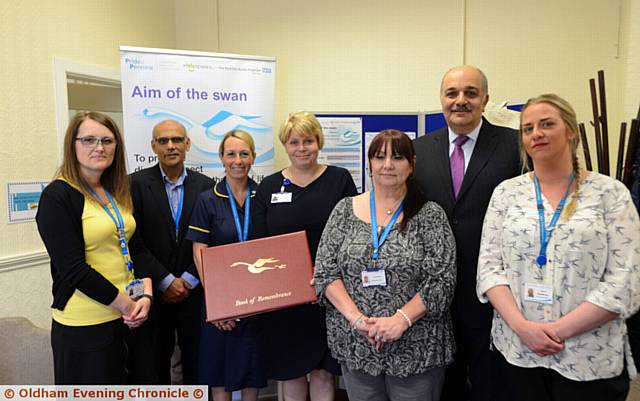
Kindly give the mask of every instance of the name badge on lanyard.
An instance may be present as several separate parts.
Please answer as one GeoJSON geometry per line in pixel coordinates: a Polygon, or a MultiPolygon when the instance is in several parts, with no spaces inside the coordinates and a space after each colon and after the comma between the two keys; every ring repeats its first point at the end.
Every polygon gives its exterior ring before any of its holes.
{"type": "Polygon", "coordinates": [[[125,288],[125,291],[128,296],[132,299],[134,300],[138,300],[144,293],[143,283],[142,280],[137,279],[133,279],[125,288]]]}
{"type": "Polygon", "coordinates": [[[367,288],[368,287],[385,287],[387,284],[385,270],[381,269],[368,268],[361,272],[363,287],[367,288]]]}
{"type": "Polygon", "coordinates": [[[291,180],[284,178],[279,192],[273,193],[271,195],[271,204],[286,203],[292,203],[292,192],[285,192],[285,188],[291,184],[291,180]]]}
{"type": "Polygon", "coordinates": [[[378,238],[376,209],[374,191],[373,189],[370,193],[370,210],[371,234],[373,251],[372,258],[372,267],[368,267],[361,272],[363,287],[383,287],[387,285],[385,269],[379,268],[375,268],[380,255],[379,252],[380,248],[386,240],[390,232],[403,210],[403,200],[399,205],[385,228],[378,238]]]}
{"type": "Polygon", "coordinates": [[[539,303],[544,304],[553,304],[553,288],[547,285],[528,283],[524,283],[524,300],[526,301],[539,303]]]}

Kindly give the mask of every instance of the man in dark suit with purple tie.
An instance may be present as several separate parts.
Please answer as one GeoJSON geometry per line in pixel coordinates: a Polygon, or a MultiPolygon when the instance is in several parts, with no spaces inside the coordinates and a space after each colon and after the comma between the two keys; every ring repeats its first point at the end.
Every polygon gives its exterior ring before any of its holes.
{"type": "Polygon", "coordinates": [[[442,79],[440,95],[443,113],[448,126],[415,140],[416,162],[415,176],[420,187],[427,199],[435,201],[443,207],[449,219],[457,244],[457,285],[451,311],[457,348],[454,363],[447,368],[442,399],[449,401],[483,400],[492,401],[500,399],[499,373],[496,369],[490,349],[490,334],[493,312],[491,304],[481,304],[476,295],[476,271],[483,220],[494,188],[502,181],[520,174],[521,166],[519,156],[517,131],[509,128],[494,126],[481,116],[489,98],[487,79],[482,71],[472,66],[459,66],[449,70],[442,79]]]}

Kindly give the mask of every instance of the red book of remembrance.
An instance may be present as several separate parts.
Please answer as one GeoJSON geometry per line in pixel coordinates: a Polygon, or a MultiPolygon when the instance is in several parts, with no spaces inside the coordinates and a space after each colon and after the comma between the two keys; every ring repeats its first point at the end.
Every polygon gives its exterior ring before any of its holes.
{"type": "Polygon", "coordinates": [[[315,290],[309,283],[314,273],[305,231],[292,233],[227,245],[206,248],[201,251],[203,271],[202,283],[205,297],[206,320],[210,322],[233,319],[316,301],[315,290]]]}

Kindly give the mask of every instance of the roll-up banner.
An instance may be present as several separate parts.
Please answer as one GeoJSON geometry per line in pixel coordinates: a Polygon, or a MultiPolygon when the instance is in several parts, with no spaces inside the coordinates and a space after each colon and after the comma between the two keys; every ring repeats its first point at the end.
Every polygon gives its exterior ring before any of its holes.
{"type": "Polygon", "coordinates": [[[175,120],[183,124],[191,141],[191,147],[185,162],[187,168],[202,172],[207,176],[221,178],[224,174],[218,151],[221,139],[229,130],[240,129],[249,132],[255,141],[256,156],[250,176],[259,181],[274,170],[275,64],[275,58],[267,57],[120,46],[124,131],[129,171],[133,172],[155,165],[157,159],[151,148],[152,129],[158,123],[167,119],[175,120]]]}

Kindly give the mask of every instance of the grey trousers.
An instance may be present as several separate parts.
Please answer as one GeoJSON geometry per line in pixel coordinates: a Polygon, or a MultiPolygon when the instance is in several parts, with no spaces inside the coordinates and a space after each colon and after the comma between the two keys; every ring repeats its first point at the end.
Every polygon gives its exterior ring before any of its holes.
{"type": "Polygon", "coordinates": [[[444,381],[445,368],[443,367],[432,369],[424,373],[412,375],[404,378],[386,375],[372,376],[359,370],[350,370],[344,365],[342,365],[342,373],[348,395],[350,401],[439,401],[444,381]]]}

